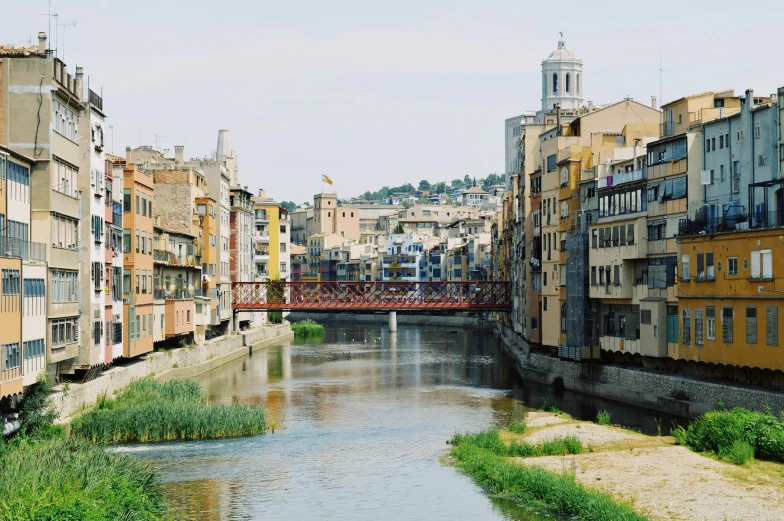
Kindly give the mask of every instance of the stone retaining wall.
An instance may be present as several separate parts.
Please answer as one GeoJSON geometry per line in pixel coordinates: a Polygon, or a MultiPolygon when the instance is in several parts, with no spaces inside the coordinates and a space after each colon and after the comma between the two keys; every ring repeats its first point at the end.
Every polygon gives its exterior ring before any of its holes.
{"type": "Polygon", "coordinates": [[[105,394],[110,396],[128,385],[134,380],[152,375],[163,380],[175,378],[196,376],[246,354],[249,350],[290,341],[293,337],[289,324],[285,322],[282,324],[269,326],[213,339],[195,347],[185,347],[164,351],[149,353],[122,365],[115,366],[104,372],[97,378],[84,384],[60,385],[58,391],[53,394],[53,400],[60,413],[58,423],[65,423],[77,412],[95,403],[100,395],[105,394]]]}

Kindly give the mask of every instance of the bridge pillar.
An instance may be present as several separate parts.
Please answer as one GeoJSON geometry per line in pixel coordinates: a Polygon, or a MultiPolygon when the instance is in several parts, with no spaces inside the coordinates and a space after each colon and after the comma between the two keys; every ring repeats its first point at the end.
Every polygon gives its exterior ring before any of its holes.
{"type": "Polygon", "coordinates": [[[389,331],[391,332],[395,332],[397,331],[397,327],[396,312],[394,311],[390,311],[389,314],[389,331]]]}

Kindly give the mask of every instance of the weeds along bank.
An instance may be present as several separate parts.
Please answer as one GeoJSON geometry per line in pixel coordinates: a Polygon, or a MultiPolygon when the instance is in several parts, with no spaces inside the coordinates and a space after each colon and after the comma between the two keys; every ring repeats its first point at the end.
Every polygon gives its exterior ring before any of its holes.
{"type": "Polygon", "coordinates": [[[151,376],[162,380],[197,376],[247,354],[251,350],[255,350],[291,341],[293,334],[288,322],[282,324],[241,332],[209,341],[203,344],[150,353],[130,362],[126,365],[113,367],[103,373],[96,379],[84,384],[72,384],[60,386],[60,390],[54,394],[52,399],[60,414],[58,422],[66,422],[73,415],[97,402],[100,396],[112,396],[115,392],[123,389],[134,381],[151,376]]]}

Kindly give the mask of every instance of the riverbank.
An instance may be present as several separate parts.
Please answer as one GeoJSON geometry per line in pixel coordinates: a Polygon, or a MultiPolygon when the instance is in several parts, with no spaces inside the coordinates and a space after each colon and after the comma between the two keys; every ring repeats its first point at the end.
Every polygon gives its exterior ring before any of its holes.
{"type": "Polygon", "coordinates": [[[68,423],[74,415],[96,403],[100,396],[111,396],[130,385],[132,381],[152,376],[162,382],[180,378],[190,378],[200,375],[256,350],[291,341],[293,334],[288,322],[281,324],[271,325],[214,339],[199,345],[149,353],[122,365],[117,365],[106,371],[99,377],[84,384],[72,383],[58,386],[52,396],[52,402],[59,412],[58,424],[68,423]]]}
{"type": "MultiPolygon", "coordinates": [[[[728,407],[739,407],[759,411],[769,407],[776,416],[784,411],[784,393],[754,387],[724,383],[683,375],[633,367],[624,367],[601,364],[583,364],[560,359],[546,354],[532,352],[529,345],[518,335],[494,319],[483,319],[465,314],[453,316],[405,315],[397,313],[397,325],[462,327],[495,333],[516,362],[517,368],[524,379],[550,385],[558,378],[562,379],[566,390],[607,399],[681,417],[694,418],[706,413],[720,403],[728,407]]],[[[299,312],[290,314],[290,320],[312,319],[323,323],[388,324],[388,314],[308,313],[299,312]]]]}
{"type": "Polygon", "coordinates": [[[629,505],[637,512],[653,521],[678,519],[729,521],[750,519],[769,521],[784,519],[784,465],[754,460],[742,466],[733,465],[691,451],[686,447],[675,445],[675,439],[669,436],[647,436],[616,427],[574,420],[566,415],[531,411],[524,420],[527,426],[523,435],[502,430],[500,437],[506,443],[517,442],[540,443],[544,440],[573,435],[581,440],[585,449],[580,455],[508,458],[509,462],[530,467],[537,466],[556,474],[567,473],[584,486],[610,495],[615,501],[629,505]]]}

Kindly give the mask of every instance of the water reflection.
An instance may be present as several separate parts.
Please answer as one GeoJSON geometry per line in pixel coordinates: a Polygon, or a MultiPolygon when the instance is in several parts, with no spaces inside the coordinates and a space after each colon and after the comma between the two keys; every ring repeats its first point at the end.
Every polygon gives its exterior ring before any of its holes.
{"type": "MultiPolygon", "coordinates": [[[[538,407],[551,390],[545,387],[521,381],[493,335],[437,328],[423,329],[401,327],[396,334],[379,327],[328,327],[321,343],[304,343],[260,350],[206,374],[200,380],[211,399],[262,404],[276,428],[275,434],[239,439],[148,445],[132,449],[141,457],[148,458],[163,471],[170,494],[184,519],[203,520],[256,519],[458,519],[487,520],[539,518],[507,501],[490,500],[467,478],[438,462],[446,449],[445,441],[457,430],[475,430],[508,421],[509,416],[524,417],[529,404],[538,407]]],[[[565,393],[562,400],[566,410],[577,417],[594,416],[597,407],[612,410],[615,420],[643,423],[643,412],[565,393]]]]}

